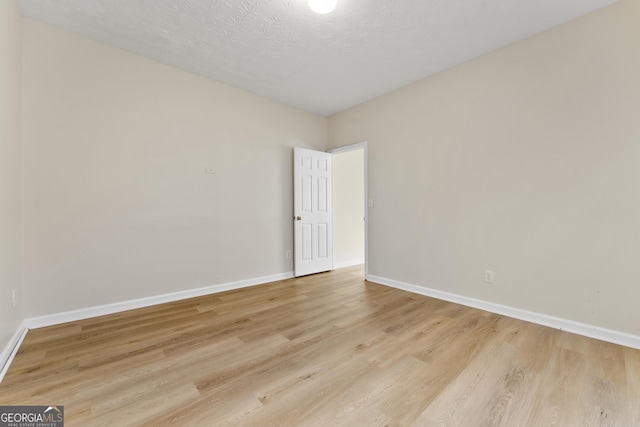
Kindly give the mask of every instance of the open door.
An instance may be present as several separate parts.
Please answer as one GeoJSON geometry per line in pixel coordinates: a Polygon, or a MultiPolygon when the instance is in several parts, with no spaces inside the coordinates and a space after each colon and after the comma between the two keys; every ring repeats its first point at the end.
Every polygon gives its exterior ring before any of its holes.
{"type": "Polygon", "coordinates": [[[295,147],[294,152],[294,272],[296,277],[331,270],[333,266],[332,230],[331,159],[332,154],[295,147]]]}

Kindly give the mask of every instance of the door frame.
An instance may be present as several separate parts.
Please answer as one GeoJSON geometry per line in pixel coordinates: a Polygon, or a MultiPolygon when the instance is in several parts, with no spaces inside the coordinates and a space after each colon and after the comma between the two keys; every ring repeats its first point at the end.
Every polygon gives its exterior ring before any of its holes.
{"type": "Polygon", "coordinates": [[[369,238],[368,234],[369,212],[369,202],[368,179],[368,144],[367,140],[362,142],[348,145],[328,150],[327,153],[334,154],[363,149],[364,151],[364,197],[363,201],[364,211],[364,258],[365,256],[364,270],[365,280],[369,280],[368,259],[368,246],[369,238]]]}

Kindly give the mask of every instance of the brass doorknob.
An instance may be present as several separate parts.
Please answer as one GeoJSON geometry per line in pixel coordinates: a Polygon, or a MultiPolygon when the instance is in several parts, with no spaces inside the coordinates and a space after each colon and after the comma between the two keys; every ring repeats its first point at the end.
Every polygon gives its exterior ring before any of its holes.
{"type": "Polygon", "coordinates": [[[301,216],[297,216],[296,219],[297,220],[299,221],[302,220],[301,216]]]}

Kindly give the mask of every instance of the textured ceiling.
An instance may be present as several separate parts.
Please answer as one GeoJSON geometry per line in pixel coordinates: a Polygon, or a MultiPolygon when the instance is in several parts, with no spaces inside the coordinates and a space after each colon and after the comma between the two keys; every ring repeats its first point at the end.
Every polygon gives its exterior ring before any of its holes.
{"type": "Polygon", "coordinates": [[[525,38],[618,0],[339,0],[335,11],[327,15],[317,15],[310,11],[305,0],[19,0],[22,15],[63,28],[87,37],[302,109],[324,115],[330,115],[511,43],[525,38]]]}

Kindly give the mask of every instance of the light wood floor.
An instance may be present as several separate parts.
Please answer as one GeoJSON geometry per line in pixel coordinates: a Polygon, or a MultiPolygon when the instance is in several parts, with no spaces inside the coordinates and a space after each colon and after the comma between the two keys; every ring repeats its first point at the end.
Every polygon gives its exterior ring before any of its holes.
{"type": "Polygon", "coordinates": [[[212,426],[235,425],[262,426],[432,426],[640,426],[640,351],[365,282],[360,267],[295,279],[30,331],[0,387],[0,405],[64,405],[66,426],[126,426],[131,425],[212,426]]]}

